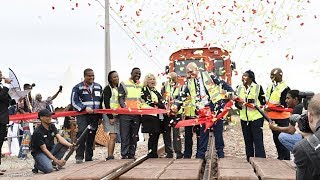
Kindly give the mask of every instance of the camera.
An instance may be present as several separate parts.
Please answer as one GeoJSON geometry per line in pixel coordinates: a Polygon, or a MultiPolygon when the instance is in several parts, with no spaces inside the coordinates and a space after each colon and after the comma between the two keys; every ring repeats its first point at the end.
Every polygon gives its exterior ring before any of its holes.
{"type": "Polygon", "coordinates": [[[307,111],[305,112],[301,115],[297,114],[292,114],[290,118],[289,119],[290,121],[295,122],[291,124],[293,124],[298,123],[299,130],[302,132],[308,133],[312,133],[312,131],[311,130],[308,122],[308,118],[307,111]]]}
{"type": "Polygon", "coordinates": [[[304,92],[300,91],[299,94],[299,96],[302,100],[303,105],[305,110],[307,110],[309,102],[314,95],[315,93],[311,91],[308,91],[304,92]]]}
{"type": "MultiPolygon", "coordinates": [[[[289,120],[294,122],[298,122],[298,126],[301,132],[312,133],[312,132],[309,125],[307,111],[306,111],[302,115],[294,114],[292,115],[289,120]]],[[[299,92],[299,98],[303,99],[302,100],[303,105],[305,110],[309,109],[308,108],[308,106],[309,102],[314,95],[314,92],[308,91],[304,92],[299,92]]]]}

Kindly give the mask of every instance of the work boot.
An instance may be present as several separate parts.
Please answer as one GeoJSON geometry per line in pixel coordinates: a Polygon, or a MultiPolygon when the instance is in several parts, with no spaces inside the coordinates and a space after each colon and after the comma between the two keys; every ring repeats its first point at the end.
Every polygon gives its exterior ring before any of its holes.
{"type": "Polygon", "coordinates": [[[176,153],[176,159],[179,159],[183,158],[183,154],[180,152],[181,153],[176,153]]]}
{"type": "Polygon", "coordinates": [[[114,156],[109,156],[106,158],[106,162],[108,160],[113,160],[114,158],[114,156]]]}

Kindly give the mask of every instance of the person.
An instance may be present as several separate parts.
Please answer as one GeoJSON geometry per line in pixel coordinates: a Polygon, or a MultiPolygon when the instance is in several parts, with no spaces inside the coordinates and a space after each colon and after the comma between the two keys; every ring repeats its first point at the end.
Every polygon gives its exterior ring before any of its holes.
{"type": "MultiPolygon", "coordinates": [[[[163,122],[164,116],[161,114],[152,114],[148,115],[142,115],[141,121],[142,125],[142,133],[149,133],[148,146],[148,155],[146,155],[150,158],[158,158],[157,150],[158,148],[158,142],[160,134],[164,131],[164,120],[163,122]]],[[[142,107],[147,108],[156,108],[165,109],[165,106],[161,95],[156,89],[156,80],[154,75],[153,74],[149,74],[145,76],[143,86],[141,98],[143,102],[142,107]]]]}
{"type": "Polygon", "coordinates": [[[302,134],[306,138],[296,143],[293,149],[294,159],[295,164],[297,169],[296,172],[296,180],[319,180],[320,178],[320,140],[320,94],[316,94],[310,101],[308,107],[308,123],[310,128],[312,132],[311,134],[306,134],[301,132],[298,127],[298,122],[295,127],[297,131],[302,134]]]}
{"type": "MultiPolygon", "coordinates": [[[[119,93],[118,89],[119,85],[119,77],[117,72],[115,71],[110,71],[108,74],[108,82],[109,84],[105,87],[103,91],[104,103],[104,107],[107,109],[115,109],[120,107],[119,102],[119,93]]],[[[118,116],[115,114],[106,114],[108,115],[103,115],[103,123],[105,132],[109,132],[110,138],[108,142],[108,155],[106,159],[107,160],[114,159],[114,150],[117,137],[118,134],[120,134],[120,124],[118,116]]]]}
{"type": "Polygon", "coordinates": [[[83,158],[86,161],[92,161],[93,153],[93,149],[96,132],[98,125],[99,119],[102,119],[102,116],[99,114],[94,114],[93,109],[102,109],[102,100],[103,102],[102,93],[102,86],[94,81],[95,77],[94,72],[91,68],[84,69],[84,81],[77,84],[72,90],[71,99],[71,103],[74,108],[78,111],[85,111],[89,114],[87,114],[76,116],[76,120],[78,128],[77,137],[78,139],[84,131],[89,124],[94,128],[89,130],[83,141],[79,145],[76,151],[76,163],[79,164],[83,162],[83,158]]]}
{"type": "MultiPolygon", "coordinates": [[[[183,157],[183,155],[181,152],[181,145],[180,130],[179,128],[175,128],[175,124],[180,120],[181,120],[182,108],[181,108],[177,115],[173,115],[163,116],[165,117],[164,121],[165,123],[164,132],[165,150],[168,158],[173,158],[172,143],[173,141],[173,148],[176,155],[176,158],[179,159],[183,157]],[[173,132],[173,136],[171,136],[171,131],[173,132]]],[[[169,80],[163,84],[163,86],[161,90],[162,95],[165,100],[166,104],[167,107],[171,107],[171,106],[177,98],[181,91],[182,87],[178,82],[178,77],[176,73],[171,71],[168,75],[169,80]]]]}
{"type": "Polygon", "coordinates": [[[253,71],[249,70],[243,74],[242,79],[243,84],[237,87],[236,94],[244,101],[240,103],[237,101],[236,106],[240,111],[240,116],[242,131],[245,143],[246,155],[248,163],[250,157],[257,157],[266,158],[263,139],[263,132],[262,128],[263,126],[264,120],[263,116],[259,112],[259,111],[254,108],[249,107],[244,103],[249,103],[254,104],[259,106],[261,105],[265,105],[265,99],[263,89],[261,86],[256,83],[255,79],[255,75],[253,71]]]}
{"type": "MultiPolygon", "coordinates": [[[[271,72],[270,77],[272,81],[273,84],[267,88],[266,95],[267,106],[265,109],[266,113],[266,115],[280,127],[287,127],[289,124],[289,120],[290,114],[289,112],[285,112],[271,111],[268,107],[274,107],[278,106],[287,107],[286,100],[286,96],[288,92],[290,89],[287,85],[283,80],[283,73],[281,69],[279,68],[274,68],[271,72]]],[[[280,133],[281,132],[272,130],[274,143],[275,143],[278,155],[277,159],[282,160],[290,160],[290,153],[288,149],[280,143],[279,139],[278,138],[280,133]]]]}
{"type": "MultiPolygon", "coordinates": [[[[134,159],[137,145],[139,128],[140,128],[140,115],[119,115],[120,123],[121,148],[121,153],[122,159],[134,159]]],[[[121,108],[140,108],[141,104],[141,99],[142,83],[138,82],[141,76],[141,72],[139,68],[136,67],[131,70],[131,76],[128,80],[121,82],[121,85],[119,87],[119,101],[121,108]]]]}
{"type": "MultiPolygon", "coordinates": [[[[4,141],[7,134],[7,125],[9,122],[9,110],[8,112],[9,105],[11,98],[9,94],[8,95],[9,89],[2,84],[2,80],[4,80],[5,83],[10,84],[11,80],[2,76],[2,71],[0,71],[0,156],[1,154],[0,161],[0,166],[1,164],[1,159],[2,155],[1,151],[3,144],[4,141]]],[[[0,175],[3,175],[3,173],[1,169],[0,171],[0,175]]]]}
{"type": "MultiPolygon", "coordinates": [[[[76,142],[76,121],[74,116],[65,116],[63,125],[62,129],[63,128],[65,134],[69,135],[70,138],[72,143],[76,142]]],[[[68,104],[63,111],[73,111],[74,109],[72,105],[73,104],[68,104]]],[[[51,112],[50,109],[49,111],[51,112]]]]}
{"type": "MultiPolygon", "coordinates": [[[[32,99],[31,102],[32,110],[33,112],[37,112],[42,109],[47,108],[47,109],[51,110],[51,109],[49,109],[51,104],[52,104],[52,102],[59,94],[60,93],[62,92],[62,86],[59,86],[59,89],[52,97],[48,97],[47,100],[43,101],[42,99],[42,95],[38,93],[37,95],[36,93],[35,99],[32,99]]],[[[52,108],[52,112],[54,112],[54,109],[53,110],[52,108]]]]}
{"type": "Polygon", "coordinates": [[[271,130],[281,132],[278,137],[281,144],[285,146],[291,153],[293,149],[293,147],[296,143],[302,139],[302,137],[299,133],[295,133],[296,131],[295,126],[297,119],[296,117],[300,117],[295,115],[301,115],[303,111],[303,108],[302,99],[299,95],[299,90],[290,90],[287,94],[286,99],[287,107],[289,108],[293,108],[293,110],[292,114],[289,119],[289,126],[285,127],[280,127],[275,125],[275,123],[270,123],[269,126],[271,130]]]}
{"type": "Polygon", "coordinates": [[[43,109],[38,112],[38,117],[41,121],[41,125],[36,128],[32,136],[31,141],[31,154],[33,157],[35,162],[34,167],[32,170],[33,173],[38,173],[39,170],[45,173],[51,173],[56,165],[61,167],[64,166],[66,162],[62,158],[67,150],[73,146],[70,141],[65,139],[59,134],[58,130],[55,125],[51,123],[52,115],[54,114],[47,109],[43,109]],[[57,138],[58,143],[54,144],[54,138],[57,138]]]}
{"type": "MultiPolygon", "coordinates": [[[[226,94],[225,90],[226,91],[233,92],[233,90],[225,81],[218,79],[215,75],[211,75],[206,71],[200,72],[196,64],[192,62],[187,65],[187,74],[190,74],[190,78],[188,81],[186,86],[183,91],[179,96],[177,100],[172,107],[172,112],[177,113],[179,109],[182,105],[185,98],[189,96],[192,106],[193,110],[193,116],[195,116],[197,108],[210,107],[211,111],[216,111],[219,113],[223,106],[224,102],[223,99],[226,98],[222,96],[226,94]]],[[[220,119],[213,125],[215,141],[215,147],[219,158],[223,158],[224,156],[223,123],[220,119]]],[[[200,137],[198,140],[196,158],[204,159],[206,154],[209,136],[209,131],[204,131],[205,126],[201,126],[199,130],[200,137]]],[[[192,127],[188,127],[185,132],[185,138],[191,139],[191,143],[186,141],[186,147],[192,148],[192,138],[187,137],[192,136],[192,127]],[[191,128],[191,132],[186,131],[191,128]]],[[[185,158],[190,158],[192,152],[189,148],[189,154],[184,154],[185,158]]]]}

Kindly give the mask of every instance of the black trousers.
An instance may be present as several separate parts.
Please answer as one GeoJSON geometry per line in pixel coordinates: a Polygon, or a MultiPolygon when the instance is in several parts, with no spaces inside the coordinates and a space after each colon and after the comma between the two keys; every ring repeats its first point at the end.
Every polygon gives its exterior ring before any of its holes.
{"type": "MultiPolygon", "coordinates": [[[[272,131],[273,135],[273,139],[276,146],[277,151],[278,155],[278,159],[281,160],[290,160],[290,151],[284,146],[282,144],[279,140],[278,138],[280,133],[279,131],[272,131]]],[[[272,119],[279,127],[285,127],[289,126],[289,119],[272,119]]]]}
{"type": "Polygon", "coordinates": [[[87,134],[85,135],[84,139],[80,142],[79,146],[76,151],[76,156],[75,156],[77,160],[83,160],[85,157],[85,161],[91,161],[93,156],[93,149],[95,138],[96,132],[98,125],[98,120],[100,116],[98,115],[81,115],[76,118],[78,128],[77,137],[76,135],[77,139],[78,139],[90,123],[94,129],[95,130],[89,130],[87,134]]]}
{"type": "Polygon", "coordinates": [[[148,148],[148,157],[151,158],[158,158],[157,150],[158,146],[158,142],[160,134],[161,133],[149,133],[148,148]]]}
{"type": "Polygon", "coordinates": [[[172,129],[170,122],[171,121],[170,117],[166,116],[165,117],[163,121],[163,139],[165,147],[165,152],[167,155],[167,157],[173,157],[172,140],[171,131],[171,127],[172,129]]]}
{"type": "Polygon", "coordinates": [[[248,121],[241,120],[241,124],[243,136],[244,137],[246,153],[247,160],[249,163],[249,158],[252,157],[260,157],[264,158],[266,157],[263,140],[263,131],[261,128],[263,127],[264,119],[262,118],[256,120],[247,122],[248,121]]]}
{"type": "MultiPolygon", "coordinates": [[[[7,135],[7,128],[6,124],[4,124],[0,123],[0,155],[2,155],[1,148],[2,150],[3,143],[5,139],[5,138],[7,135]]],[[[1,163],[1,156],[0,158],[0,165],[1,163]]]]}
{"type": "Polygon", "coordinates": [[[122,158],[134,158],[136,150],[137,144],[137,142],[139,138],[138,134],[140,126],[140,116],[134,115],[119,115],[120,122],[120,126],[121,146],[121,154],[122,158]]]}

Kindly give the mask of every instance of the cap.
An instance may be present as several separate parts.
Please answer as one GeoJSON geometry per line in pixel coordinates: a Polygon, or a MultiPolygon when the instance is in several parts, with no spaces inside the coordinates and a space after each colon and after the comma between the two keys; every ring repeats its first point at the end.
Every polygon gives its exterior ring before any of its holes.
{"type": "Polygon", "coordinates": [[[41,116],[50,117],[54,114],[56,113],[51,112],[47,109],[43,109],[39,111],[38,114],[39,120],[41,116]]]}

